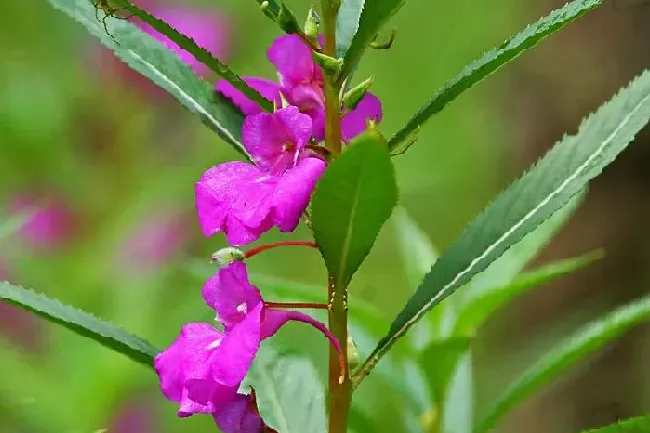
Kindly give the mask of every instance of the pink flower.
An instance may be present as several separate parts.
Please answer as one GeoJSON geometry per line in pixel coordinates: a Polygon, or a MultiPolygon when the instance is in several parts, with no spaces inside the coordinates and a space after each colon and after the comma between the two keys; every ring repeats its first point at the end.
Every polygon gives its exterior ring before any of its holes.
{"type": "Polygon", "coordinates": [[[248,282],[246,267],[243,262],[237,261],[222,269],[204,285],[203,295],[207,304],[218,312],[218,319],[224,326],[224,333],[207,324],[193,323],[184,326],[179,337],[171,346],[156,357],[154,364],[160,379],[163,393],[169,400],[179,403],[178,415],[183,417],[198,413],[211,413],[220,427],[226,432],[254,432],[255,418],[243,405],[242,397],[237,391],[259,349],[261,341],[274,335],[280,327],[289,321],[298,321],[312,325],[326,336],[341,354],[340,344],[323,324],[303,313],[268,309],[257,288],[248,282]],[[228,430],[232,425],[240,426],[240,430],[228,430]],[[253,426],[244,430],[243,425],[253,426]]]}
{"type": "MultiPolygon", "coordinates": [[[[257,77],[243,77],[247,84],[260,92],[266,99],[280,103],[280,93],[291,104],[297,106],[301,112],[310,116],[312,120],[313,136],[315,140],[322,141],[325,136],[325,104],[323,90],[323,74],[321,68],[313,61],[311,50],[297,35],[286,35],[278,37],[267,52],[268,59],[276,66],[278,72],[279,84],[257,77]]],[[[380,123],[382,116],[381,104],[378,98],[367,92],[355,109],[349,112],[343,110],[342,129],[342,139],[347,142],[366,129],[366,123],[369,118],[380,123]]],[[[258,104],[248,99],[225,80],[220,80],[215,89],[231,99],[246,115],[256,114],[262,111],[258,104]]]]}
{"type": "Polygon", "coordinates": [[[273,336],[279,328],[289,321],[296,321],[309,324],[323,333],[338,350],[338,341],[332,336],[324,325],[302,312],[271,309],[265,307],[264,301],[258,288],[249,283],[245,262],[235,261],[226,267],[220,269],[212,278],[207,281],[202,290],[202,294],[208,306],[215,310],[217,314],[217,319],[224,327],[226,333],[235,328],[247,318],[249,312],[261,306],[260,336],[262,340],[273,336]]]}
{"type": "Polygon", "coordinates": [[[154,207],[149,210],[145,219],[139,222],[127,232],[125,237],[119,244],[115,255],[118,267],[118,274],[123,275],[138,276],[150,274],[163,267],[183,250],[190,240],[190,234],[187,229],[187,216],[177,209],[162,207],[154,207]]]}
{"type": "Polygon", "coordinates": [[[264,431],[264,423],[257,410],[256,404],[253,395],[237,394],[231,402],[213,416],[218,427],[225,433],[260,433],[264,431]]]}
{"type": "Polygon", "coordinates": [[[220,231],[226,233],[228,242],[233,245],[243,245],[254,241],[274,225],[284,232],[291,232],[297,227],[301,215],[309,203],[313,188],[325,169],[325,162],[309,153],[306,148],[310,136],[311,120],[309,116],[300,113],[296,107],[290,106],[271,114],[263,113],[247,116],[243,128],[243,142],[256,165],[240,162],[230,162],[210,168],[195,185],[198,219],[206,237],[220,231]]]}
{"type": "Polygon", "coordinates": [[[26,191],[16,195],[8,202],[8,214],[13,215],[24,215],[26,218],[19,232],[21,240],[30,247],[36,249],[51,249],[59,247],[69,239],[74,225],[74,218],[72,212],[61,197],[54,193],[38,191],[26,191]]]}
{"type": "Polygon", "coordinates": [[[180,335],[170,347],[156,356],[154,363],[155,369],[160,379],[162,392],[169,400],[179,403],[178,417],[186,417],[197,413],[216,414],[228,406],[236,397],[237,391],[247,372],[259,348],[260,342],[260,323],[261,305],[256,310],[250,311],[245,320],[225,334],[206,323],[191,323],[183,326],[180,335]]]}

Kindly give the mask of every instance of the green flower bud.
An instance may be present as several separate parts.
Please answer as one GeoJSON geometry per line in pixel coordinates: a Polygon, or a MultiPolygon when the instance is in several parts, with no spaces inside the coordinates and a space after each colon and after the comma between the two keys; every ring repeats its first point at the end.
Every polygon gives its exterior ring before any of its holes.
{"type": "Polygon", "coordinates": [[[240,250],[236,248],[231,247],[223,248],[212,254],[210,261],[217,264],[221,268],[228,266],[231,263],[236,260],[242,260],[245,258],[244,253],[240,250]]]}
{"type": "Polygon", "coordinates": [[[365,95],[374,82],[375,76],[371,76],[356,86],[352,88],[346,92],[343,98],[343,105],[349,110],[353,110],[365,95]]]}

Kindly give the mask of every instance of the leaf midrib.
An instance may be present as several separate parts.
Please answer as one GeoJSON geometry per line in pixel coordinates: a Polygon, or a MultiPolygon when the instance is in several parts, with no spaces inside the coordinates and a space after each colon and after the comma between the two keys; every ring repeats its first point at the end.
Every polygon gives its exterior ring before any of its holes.
{"type": "Polygon", "coordinates": [[[349,249],[351,242],[353,230],[353,223],[356,213],[359,200],[360,186],[362,181],[363,173],[360,173],[359,180],[356,185],[354,196],[353,205],[350,212],[349,224],[346,230],[346,236],[344,240],[339,265],[339,270],[336,282],[336,289],[343,289],[345,284],[343,278],[346,274],[346,264],[349,253],[349,249]]]}
{"type": "Polygon", "coordinates": [[[390,343],[400,337],[415,323],[422,317],[435,302],[445,295],[447,291],[465,275],[473,270],[476,264],[486,257],[514,232],[517,230],[531,218],[554,197],[562,192],[567,185],[578,177],[590,164],[593,160],[601,155],[607,147],[620,131],[650,98],[650,94],[642,98],[602,143],[597,150],[588,157],[585,162],[575,169],[573,173],[564,180],[559,186],[546,196],[543,200],[493,243],[487,247],[481,255],[471,261],[469,265],[455,276],[452,281],[446,284],[421,308],[408,320],[389,338],[384,343],[371,357],[366,364],[371,366],[376,364],[388,347],[390,347],[390,343]]]}

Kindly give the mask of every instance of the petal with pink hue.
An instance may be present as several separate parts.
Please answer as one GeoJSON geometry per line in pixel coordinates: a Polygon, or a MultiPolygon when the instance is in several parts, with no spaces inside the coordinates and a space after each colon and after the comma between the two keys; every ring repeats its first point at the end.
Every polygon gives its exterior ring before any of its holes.
{"type": "MultiPolygon", "coordinates": [[[[181,6],[172,6],[158,5],[152,2],[143,2],[141,3],[152,3],[144,7],[157,18],[164,20],[179,32],[190,37],[201,47],[206,49],[215,57],[222,60],[227,59],[229,48],[229,34],[228,21],[213,9],[190,8],[181,6]]],[[[134,20],[145,32],[153,36],[160,41],[169,49],[175,52],[183,62],[189,66],[199,75],[206,75],[210,69],[195,59],[193,55],[182,49],[168,38],[160,34],[149,25],[138,20],[134,20]]]]}
{"type": "Polygon", "coordinates": [[[178,415],[181,417],[190,416],[196,413],[216,413],[232,401],[252,362],[259,348],[260,340],[260,325],[262,305],[258,305],[239,323],[224,335],[208,324],[192,323],[184,326],[180,335],[172,345],[154,358],[154,367],[160,379],[162,391],[169,400],[179,403],[178,415]]]}
{"type": "Polygon", "coordinates": [[[262,419],[256,409],[254,401],[250,395],[238,394],[233,400],[220,411],[213,415],[217,426],[225,433],[262,433],[264,426],[262,419]]]}
{"type": "Polygon", "coordinates": [[[206,237],[218,232],[223,232],[227,234],[228,242],[233,245],[243,245],[258,239],[261,234],[271,228],[272,223],[268,218],[271,208],[271,200],[277,179],[270,176],[251,164],[240,162],[229,162],[209,169],[195,185],[196,195],[196,204],[199,221],[206,237]]]}
{"type": "Polygon", "coordinates": [[[295,165],[301,151],[307,144],[311,136],[312,125],[311,118],[307,115],[300,113],[297,107],[289,106],[279,110],[272,114],[264,113],[248,116],[243,124],[242,138],[247,151],[257,166],[267,170],[272,174],[280,174],[295,165]]]}
{"type": "MultiPolygon", "coordinates": [[[[233,102],[247,116],[263,112],[259,104],[249,99],[239,90],[234,87],[227,80],[219,80],[215,86],[215,90],[233,102]]],[[[258,91],[264,98],[270,101],[279,101],[279,93],[281,89],[280,85],[271,81],[256,77],[242,77],[243,81],[251,87],[258,91]]]]}
{"type": "Polygon", "coordinates": [[[223,342],[224,335],[210,325],[202,323],[190,323],[183,327],[179,336],[169,348],[157,355],[154,361],[154,366],[160,380],[162,393],[170,400],[179,403],[178,415],[182,417],[189,416],[195,413],[214,413],[214,399],[208,399],[200,403],[189,397],[188,384],[194,383],[197,388],[201,384],[214,384],[215,386],[212,390],[212,397],[218,396],[224,404],[236,394],[237,386],[227,386],[221,385],[217,388],[215,382],[211,378],[211,369],[210,360],[214,352],[218,350],[223,342]]]}
{"type": "Polygon", "coordinates": [[[314,139],[321,142],[325,136],[325,103],[322,84],[312,84],[303,84],[288,88],[283,91],[290,103],[298,107],[301,113],[307,114],[312,120],[312,134],[314,139]]]}
{"type": "Polygon", "coordinates": [[[297,226],[301,216],[307,207],[316,183],[323,173],[326,165],[324,161],[315,157],[307,157],[300,161],[296,167],[286,171],[277,184],[273,197],[274,223],[282,232],[292,232],[297,226]]]}
{"type": "Polygon", "coordinates": [[[269,59],[276,67],[280,76],[282,84],[286,86],[292,86],[302,82],[311,82],[315,77],[314,72],[316,68],[312,56],[310,48],[295,34],[281,36],[275,39],[272,45],[267,51],[267,55],[269,59]]]}
{"type": "Polygon", "coordinates": [[[341,122],[342,141],[348,142],[367,129],[367,120],[370,119],[378,123],[382,121],[382,108],[380,100],[374,95],[370,93],[366,93],[354,110],[344,115],[341,122]]]}
{"type": "Polygon", "coordinates": [[[235,325],[245,319],[246,315],[262,302],[262,299],[258,289],[249,283],[246,265],[240,261],[234,261],[226,267],[222,268],[212,277],[207,281],[202,290],[203,298],[209,306],[217,312],[218,321],[224,326],[227,331],[235,325]]]}
{"type": "Polygon", "coordinates": [[[33,248],[52,249],[60,246],[69,239],[74,225],[74,218],[73,213],[61,197],[54,193],[31,191],[17,194],[8,204],[8,213],[12,215],[24,215],[26,218],[20,230],[21,240],[33,248]]]}

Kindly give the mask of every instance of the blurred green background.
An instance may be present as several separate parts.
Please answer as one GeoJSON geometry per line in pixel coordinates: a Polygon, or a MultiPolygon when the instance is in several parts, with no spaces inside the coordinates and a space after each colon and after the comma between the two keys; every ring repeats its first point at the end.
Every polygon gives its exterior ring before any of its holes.
{"type": "MultiPolygon", "coordinates": [[[[43,245],[25,234],[0,243],[0,276],[106,318],[164,347],[176,337],[181,323],[211,319],[201,299],[199,290],[209,271],[204,262],[225,243],[221,235],[206,240],[201,234],[193,211],[193,182],[210,166],[239,156],[171,99],[160,95],[122,71],[81,27],[42,0],[4,3],[0,17],[0,214],[3,218],[26,206],[52,207],[42,230],[62,234],[43,245]]],[[[575,24],[468,93],[425,126],[415,147],[396,160],[402,204],[442,251],[492,197],[566,131],[574,131],[580,120],[648,64],[649,10],[638,0],[617,0],[575,24]]],[[[477,412],[495,399],[508,381],[555,339],[589,318],[648,290],[648,160],[647,133],[593,186],[585,206],[539,261],[580,254],[603,245],[608,257],[590,269],[528,295],[489,322],[476,341],[477,412]]],[[[151,372],[93,343],[3,306],[0,318],[0,432],[90,433],[106,427],[113,433],[216,431],[210,417],[175,418],[175,405],[165,401],[151,372]]],[[[355,77],[377,76],[373,90],[384,104],[383,132],[391,135],[441,85],[467,63],[562,2],[554,0],[457,0],[453,1],[409,0],[393,22],[399,32],[392,50],[369,52],[355,77]]],[[[580,370],[518,409],[502,426],[503,432],[571,432],[649,411],[647,330],[639,329],[580,370]]],[[[280,30],[258,11],[253,0],[160,0],[159,4],[212,7],[227,20],[230,63],[242,75],[274,76],[264,52],[280,30]]],[[[388,226],[351,287],[354,296],[373,305],[390,321],[415,288],[408,285],[402,264],[397,260],[392,232],[388,226]]],[[[325,294],[325,272],[317,254],[289,251],[273,250],[249,262],[254,273],[323,286],[325,294]]],[[[404,432],[397,396],[372,376],[358,397],[375,408],[377,432],[404,432]]],[[[278,337],[285,344],[310,355],[324,377],[326,343],[301,326],[288,325],[278,337]]],[[[306,16],[309,3],[297,0],[288,2],[300,17],[306,16]]],[[[261,242],[288,238],[272,231],[261,242]]],[[[304,240],[308,233],[303,227],[291,237],[304,240]]]]}

